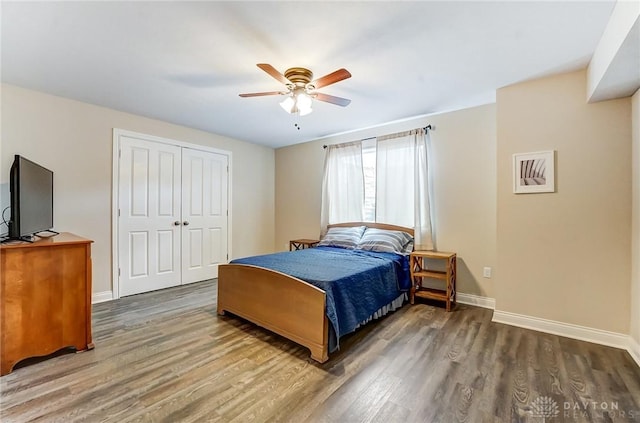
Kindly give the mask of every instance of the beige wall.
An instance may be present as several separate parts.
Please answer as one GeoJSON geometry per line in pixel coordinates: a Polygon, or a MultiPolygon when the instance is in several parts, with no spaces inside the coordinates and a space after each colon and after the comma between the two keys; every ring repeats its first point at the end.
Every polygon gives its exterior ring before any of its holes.
{"type": "Polygon", "coordinates": [[[631,102],[629,98],[586,104],[586,72],[580,71],[522,83],[500,89],[497,93],[497,258],[498,272],[496,296],[498,310],[622,333],[629,333],[630,294],[631,208],[631,102]],[[556,193],[512,194],[512,154],[556,149],[556,193]]]}
{"type": "Polygon", "coordinates": [[[632,199],[633,203],[632,208],[632,272],[631,307],[631,335],[639,345],[640,343],[640,89],[632,96],[632,176],[632,199]]]}
{"type": "Polygon", "coordinates": [[[21,154],[54,171],[54,224],[56,230],[72,232],[93,239],[93,293],[111,291],[111,209],[112,181],[112,128],[119,128],[176,140],[232,151],[232,255],[236,257],[271,252],[274,245],[274,149],[239,141],[213,134],[67,99],[3,84],[1,96],[2,104],[1,183],[7,182],[10,165],[14,154],[21,154]]]}
{"type": "Polygon", "coordinates": [[[437,249],[457,251],[459,260],[458,288],[460,292],[490,297],[494,297],[493,280],[482,278],[482,267],[496,265],[496,188],[495,167],[496,147],[495,104],[473,108],[411,120],[283,148],[276,149],[276,246],[280,251],[288,247],[288,240],[298,238],[317,238],[320,228],[320,203],[324,156],[323,145],[361,139],[420,127],[430,124],[436,127],[431,133],[431,156],[434,196],[435,229],[437,249]]]}

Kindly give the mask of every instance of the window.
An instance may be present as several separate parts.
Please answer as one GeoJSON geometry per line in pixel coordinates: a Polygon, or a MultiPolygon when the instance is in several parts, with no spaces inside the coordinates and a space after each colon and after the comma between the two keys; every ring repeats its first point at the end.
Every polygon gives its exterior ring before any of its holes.
{"type": "Polygon", "coordinates": [[[407,140],[389,139],[378,140],[374,139],[370,139],[362,141],[362,160],[364,183],[364,197],[363,214],[365,222],[376,222],[376,221],[410,227],[414,226],[414,174],[413,170],[414,154],[414,145],[407,140]]]}
{"type": "Polygon", "coordinates": [[[362,159],[364,179],[364,209],[363,214],[365,222],[375,222],[376,218],[376,139],[369,139],[362,142],[362,159]]]}
{"type": "Polygon", "coordinates": [[[350,222],[356,222],[363,221],[364,185],[361,141],[351,143],[328,146],[325,160],[322,190],[321,231],[325,234],[327,225],[331,223],[350,222]]]}
{"type": "Polygon", "coordinates": [[[414,200],[415,192],[414,188],[416,147],[413,137],[401,137],[399,138],[390,138],[378,139],[376,148],[377,160],[377,167],[376,171],[378,180],[376,190],[376,221],[409,227],[414,227],[414,200]]]}
{"type": "Polygon", "coordinates": [[[324,234],[328,224],[358,221],[385,223],[414,228],[415,234],[416,248],[433,249],[428,188],[427,140],[428,135],[424,128],[382,137],[349,143],[329,146],[327,152],[322,192],[321,229],[324,234]]]}

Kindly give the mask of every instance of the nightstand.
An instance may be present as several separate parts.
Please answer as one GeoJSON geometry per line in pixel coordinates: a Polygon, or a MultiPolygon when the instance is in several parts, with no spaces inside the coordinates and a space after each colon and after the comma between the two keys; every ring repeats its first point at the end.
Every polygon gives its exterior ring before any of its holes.
{"type": "Polygon", "coordinates": [[[415,251],[410,254],[410,268],[412,285],[410,295],[410,303],[414,304],[415,297],[443,301],[446,303],[446,312],[451,311],[451,306],[456,304],[456,253],[437,251],[415,251]],[[427,288],[422,286],[423,279],[436,279],[444,282],[444,289],[427,288]],[[425,259],[437,260],[441,260],[445,262],[445,270],[435,270],[428,267],[425,259]]]}
{"type": "Polygon", "coordinates": [[[315,245],[319,243],[319,240],[307,239],[297,239],[295,240],[291,240],[289,241],[289,245],[290,251],[299,250],[307,248],[311,248],[315,246],[315,245]]]}

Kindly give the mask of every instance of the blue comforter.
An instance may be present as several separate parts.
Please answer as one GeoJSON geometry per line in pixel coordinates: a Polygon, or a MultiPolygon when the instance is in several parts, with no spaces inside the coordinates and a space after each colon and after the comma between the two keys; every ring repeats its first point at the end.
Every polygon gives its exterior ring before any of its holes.
{"type": "Polygon", "coordinates": [[[398,254],[327,247],[318,247],[303,250],[250,257],[234,260],[230,263],[258,266],[278,271],[303,280],[325,291],[326,295],[326,314],[333,327],[336,338],[331,343],[331,352],[337,348],[339,337],[354,331],[358,325],[376,311],[396,298],[410,287],[409,266],[407,257],[398,254]]]}

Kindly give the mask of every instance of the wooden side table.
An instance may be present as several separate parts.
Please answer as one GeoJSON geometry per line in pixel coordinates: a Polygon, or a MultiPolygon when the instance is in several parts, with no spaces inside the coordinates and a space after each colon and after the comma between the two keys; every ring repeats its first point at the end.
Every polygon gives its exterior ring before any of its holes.
{"type": "Polygon", "coordinates": [[[289,245],[290,251],[298,250],[315,247],[315,245],[319,243],[319,240],[307,239],[297,239],[295,240],[291,240],[289,241],[289,245]]]}
{"type": "Polygon", "coordinates": [[[451,311],[452,303],[455,307],[456,301],[456,253],[451,252],[433,251],[415,251],[410,254],[410,266],[412,285],[410,295],[410,303],[414,305],[415,297],[444,301],[446,304],[446,312],[451,311]],[[437,279],[445,282],[444,289],[427,288],[422,286],[423,279],[437,279]],[[425,259],[445,260],[445,271],[429,269],[426,264],[425,259]]]}

